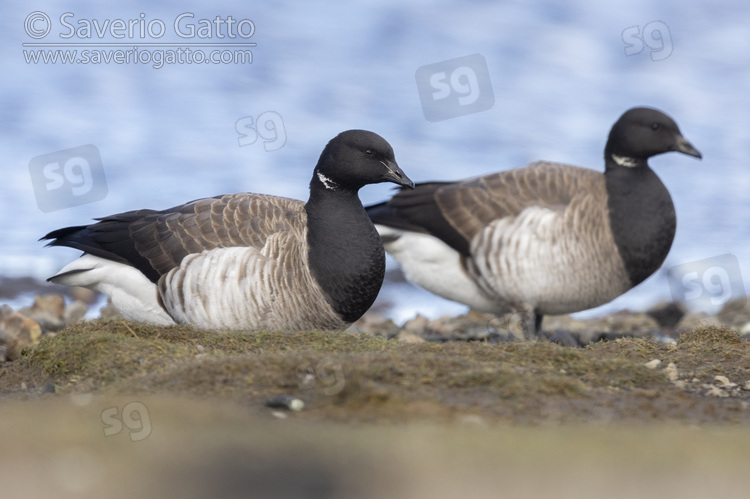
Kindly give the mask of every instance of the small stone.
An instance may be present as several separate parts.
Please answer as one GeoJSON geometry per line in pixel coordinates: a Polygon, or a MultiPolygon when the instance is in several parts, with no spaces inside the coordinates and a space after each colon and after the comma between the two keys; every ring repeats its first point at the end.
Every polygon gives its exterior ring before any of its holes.
{"type": "Polygon", "coordinates": [[[76,301],[81,301],[87,305],[92,305],[96,303],[99,298],[100,294],[98,292],[82,287],[75,286],[71,287],[69,291],[72,298],[76,301]]]}
{"type": "Polygon", "coordinates": [[[417,335],[412,332],[406,330],[402,330],[394,337],[398,342],[410,344],[424,343],[426,340],[417,335]]]}
{"type": "Polygon", "coordinates": [[[36,295],[32,309],[36,311],[48,313],[58,318],[62,318],[65,308],[65,300],[63,296],[59,294],[50,294],[46,295],[36,295]]]}
{"type": "Polygon", "coordinates": [[[742,387],[742,390],[749,391],[750,391],[750,380],[747,380],[742,387]]]}
{"type": "Polygon", "coordinates": [[[50,331],[56,331],[65,327],[64,315],[65,311],[65,300],[63,296],[59,294],[49,294],[47,295],[37,295],[32,306],[19,310],[20,313],[34,320],[43,328],[50,331]]]}
{"type": "Polygon", "coordinates": [[[64,313],[63,318],[66,325],[76,323],[82,320],[88,310],[88,306],[84,301],[76,300],[66,307],[64,313]]]}
{"type": "Polygon", "coordinates": [[[656,369],[662,362],[662,361],[658,359],[654,359],[645,363],[645,366],[650,369],[656,369]]]}
{"type": "Polygon", "coordinates": [[[417,315],[416,317],[408,321],[403,325],[403,329],[418,334],[424,332],[429,322],[427,318],[421,315],[417,315]]]}
{"type": "Polygon", "coordinates": [[[199,354],[205,354],[205,347],[199,344],[195,346],[198,353],[199,354]]]}
{"type": "Polygon", "coordinates": [[[13,312],[5,317],[2,323],[1,327],[3,331],[3,336],[6,346],[5,358],[10,362],[19,358],[23,349],[34,345],[38,343],[42,335],[42,331],[41,327],[36,321],[25,316],[17,312],[13,312]]]}
{"type": "Polygon", "coordinates": [[[677,380],[672,382],[676,389],[684,390],[687,390],[688,386],[687,382],[686,382],[682,380],[677,380]]]}
{"type": "Polygon", "coordinates": [[[725,398],[729,397],[729,393],[716,386],[710,385],[709,386],[705,395],[711,397],[721,398],[725,398]]]}
{"type": "Polygon", "coordinates": [[[268,400],[265,403],[266,406],[271,408],[284,409],[293,410],[291,411],[299,412],[303,410],[305,404],[301,399],[294,397],[286,395],[280,395],[268,400]]]}
{"type": "Polygon", "coordinates": [[[652,338],[652,342],[653,341],[660,344],[671,347],[676,347],[677,343],[677,342],[674,338],[664,335],[657,335],[653,337],[652,338]]]}
{"type": "Polygon", "coordinates": [[[735,383],[730,382],[728,378],[725,376],[720,375],[716,375],[715,377],[714,375],[714,383],[721,388],[732,388],[736,386],[738,385],[735,383]]]}
{"type": "Polygon", "coordinates": [[[461,424],[469,426],[486,426],[487,422],[481,416],[472,414],[468,414],[461,417],[460,420],[461,424]]]}
{"type": "Polygon", "coordinates": [[[668,380],[672,381],[676,381],[679,377],[678,373],[678,369],[674,363],[670,362],[664,370],[664,372],[668,380]]]}
{"type": "Polygon", "coordinates": [[[4,320],[5,317],[13,313],[14,311],[9,305],[5,304],[3,304],[0,308],[0,321],[4,320]]]}
{"type": "Polygon", "coordinates": [[[644,397],[654,399],[652,398],[657,398],[659,395],[659,391],[655,389],[643,389],[639,391],[639,394],[644,397]]]}

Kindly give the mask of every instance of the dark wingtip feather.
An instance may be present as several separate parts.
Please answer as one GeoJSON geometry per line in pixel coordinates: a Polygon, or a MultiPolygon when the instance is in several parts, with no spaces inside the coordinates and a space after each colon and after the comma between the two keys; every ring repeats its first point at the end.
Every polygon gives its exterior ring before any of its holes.
{"type": "Polygon", "coordinates": [[[367,213],[373,223],[387,226],[396,229],[419,233],[428,234],[438,238],[462,254],[469,255],[469,242],[450,224],[435,201],[435,194],[438,189],[452,183],[446,182],[431,182],[427,183],[417,184],[414,190],[403,188],[388,201],[370,206],[366,208],[367,213]]]}

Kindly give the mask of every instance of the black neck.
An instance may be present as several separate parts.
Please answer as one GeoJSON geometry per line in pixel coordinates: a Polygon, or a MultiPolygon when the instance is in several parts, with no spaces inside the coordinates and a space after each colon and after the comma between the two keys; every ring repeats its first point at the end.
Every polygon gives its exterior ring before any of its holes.
{"type": "Polygon", "coordinates": [[[623,162],[622,158],[618,157],[619,164],[608,154],[606,160],[606,169],[605,173],[610,223],[613,236],[633,286],[643,281],[660,267],[669,252],[676,231],[676,216],[671,197],[665,186],[648,165],[646,159],[638,159],[627,163],[633,166],[622,166],[623,162]]]}
{"type": "Polygon", "coordinates": [[[315,173],[312,180],[310,198],[305,206],[308,220],[308,232],[307,236],[309,248],[308,260],[313,276],[326,294],[330,304],[345,322],[354,322],[368,310],[376,298],[382,284],[385,270],[385,257],[382,241],[359,200],[356,190],[338,188],[334,190],[326,188],[315,173]]]}

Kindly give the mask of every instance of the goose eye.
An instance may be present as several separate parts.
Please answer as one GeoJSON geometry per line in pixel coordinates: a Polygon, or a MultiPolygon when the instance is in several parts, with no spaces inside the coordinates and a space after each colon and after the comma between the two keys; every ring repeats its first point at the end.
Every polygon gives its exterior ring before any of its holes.
{"type": "Polygon", "coordinates": [[[660,125],[657,123],[652,123],[651,128],[655,131],[660,129],[660,125]]]}
{"type": "Polygon", "coordinates": [[[373,154],[373,150],[372,149],[368,149],[365,151],[367,155],[371,155],[373,154]]]}

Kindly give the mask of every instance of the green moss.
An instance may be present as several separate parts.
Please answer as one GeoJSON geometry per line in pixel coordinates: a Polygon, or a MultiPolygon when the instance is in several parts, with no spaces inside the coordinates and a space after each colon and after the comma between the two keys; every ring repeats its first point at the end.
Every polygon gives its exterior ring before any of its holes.
{"type": "Polygon", "coordinates": [[[694,344],[698,343],[712,345],[736,345],[742,342],[740,334],[736,331],[722,325],[723,326],[702,326],[686,333],[680,336],[678,340],[678,345],[694,344]]]}
{"type": "Polygon", "coordinates": [[[544,419],[549,414],[576,420],[588,411],[595,414],[601,404],[612,406],[620,417],[642,417],[644,404],[649,404],[648,418],[666,411],[682,419],[685,394],[672,386],[660,369],[647,369],[644,362],[657,358],[666,363],[675,362],[680,372],[710,382],[714,374],[725,374],[738,383],[750,378],[746,342],[738,342],[738,334],[724,328],[702,328],[683,335],[677,347],[636,339],[601,342],[581,350],[544,342],[519,342],[499,344],[472,342],[405,344],[365,334],[326,332],[283,333],[273,332],[252,333],[198,330],[187,326],[156,327],[127,321],[92,321],[74,325],[26,350],[19,361],[0,367],[0,394],[12,394],[52,382],[60,393],[90,391],[112,394],[153,393],[183,395],[200,399],[226,399],[262,407],[264,399],[283,393],[303,398],[308,406],[300,417],[366,420],[373,418],[451,418],[463,411],[477,411],[488,416],[525,421],[544,419]]]}

